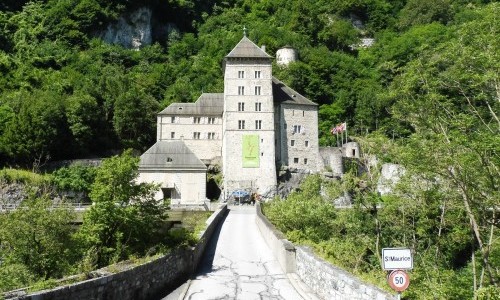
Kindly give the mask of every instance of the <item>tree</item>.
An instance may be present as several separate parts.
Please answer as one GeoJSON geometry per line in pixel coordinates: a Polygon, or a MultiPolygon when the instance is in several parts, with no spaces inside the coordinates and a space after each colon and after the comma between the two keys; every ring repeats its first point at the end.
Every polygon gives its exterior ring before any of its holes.
{"type": "Polygon", "coordinates": [[[477,11],[479,15],[477,19],[461,24],[455,28],[455,35],[451,40],[443,42],[438,48],[423,52],[420,57],[407,64],[401,76],[396,78],[391,89],[392,93],[397,93],[400,99],[394,106],[395,117],[410,124],[415,132],[407,141],[404,159],[405,165],[440,182],[440,186],[453,195],[453,206],[462,211],[467,217],[473,245],[478,251],[470,250],[471,261],[475,262],[475,254],[481,258],[480,273],[473,266],[474,292],[475,296],[482,287],[490,285],[497,288],[500,277],[498,270],[491,265],[490,256],[494,251],[497,227],[497,218],[494,207],[498,206],[500,179],[498,150],[500,127],[498,112],[500,108],[498,98],[499,42],[495,37],[499,31],[498,23],[494,19],[499,12],[500,6],[495,2],[477,11]]]}
{"type": "Polygon", "coordinates": [[[52,202],[47,196],[37,197],[31,195],[29,199],[25,200],[20,208],[10,213],[0,215],[0,257],[2,257],[1,272],[15,272],[11,276],[22,274],[26,269],[32,276],[23,276],[13,285],[28,284],[32,277],[39,279],[57,278],[65,274],[70,270],[74,257],[70,249],[74,248],[72,235],[75,230],[69,221],[75,218],[74,211],[63,207],[58,208],[52,207],[52,202]]]}
{"type": "Polygon", "coordinates": [[[137,172],[139,159],[132,156],[131,151],[126,151],[121,155],[104,160],[96,175],[95,181],[91,188],[90,197],[93,203],[91,209],[85,213],[83,225],[78,235],[84,246],[85,251],[94,248],[98,268],[125,258],[132,254],[144,255],[149,248],[165,241],[160,233],[166,217],[165,212],[167,207],[162,203],[158,203],[154,198],[156,186],[149,184],[136,184],[134,181],[138,174],[137,172]]]}
{"type": "Polygon", "coordinates": [[[67,124],[64,112],[64,108],[61,97],[54,92],[37,90],[32,93],[23,91],[15,93],[14,97],[10,99],[15,115],[10,118],[4,125],[2,140],[4,144],[4,148],[8,156],[21,162],[30,163],[38,159],[59,158],[70,149],[64,146],[69,144],[69,136],[67,124]]]}
{"type": "Polygon", "coordinates": [[[153,97],[138,89],[131,89],[116,100],[114,108],[113,124],[116,132],[121,141],[124,146],[143,150],[154,142],[156,134],[156,114],[159,108],[158,102],[153,97]]]}

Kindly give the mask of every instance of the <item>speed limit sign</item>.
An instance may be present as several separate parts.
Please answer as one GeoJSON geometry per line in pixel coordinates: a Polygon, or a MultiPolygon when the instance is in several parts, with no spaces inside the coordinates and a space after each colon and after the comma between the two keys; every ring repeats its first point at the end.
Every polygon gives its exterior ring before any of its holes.
{"type": "Polygon", "coordinates": [[[388,282],[391,288],[397,292],[401,292],[407,289],[409,285],[409,275],[405,272],[401,270],[396,270],[392,272],[391,272],[388,278],[388,282]]]}

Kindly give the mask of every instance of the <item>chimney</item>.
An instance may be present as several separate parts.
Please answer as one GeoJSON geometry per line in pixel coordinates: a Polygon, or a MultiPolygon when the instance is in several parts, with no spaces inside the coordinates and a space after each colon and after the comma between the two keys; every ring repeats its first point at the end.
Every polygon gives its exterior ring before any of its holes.
{"type": "Polygon", "coordinates": [[[262,51],[266,52],[266,46],[264,45],[262,45],[261,48],[262,51]]]}

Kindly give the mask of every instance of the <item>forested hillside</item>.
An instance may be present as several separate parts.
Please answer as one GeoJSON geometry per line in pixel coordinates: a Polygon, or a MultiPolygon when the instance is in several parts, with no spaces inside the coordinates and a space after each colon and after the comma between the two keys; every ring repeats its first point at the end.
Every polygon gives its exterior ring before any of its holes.
{"type": "MultiPolygon", "coordinates": [[[[130,147],[144,151],[155,139],[155,113],[173,101],[193,101],[203,92],[222,92],[222,59],[241,37],[244,24],[248,29],[249,38],[265,46],[272,55],[280,47],[290,45],[298,49],[300,61],[285,69],[275,68],[275,75],[320,105],[321,144],[327,145],[333,142],[328,132],[333,124],[347,119],[351,133],[362,134],[377,130],[395,138],[407,137],[417,130],[414,120],[408,119],[413,113],[417,114],[431,103],[417,104],[420,96],[428,95],[432,89],[457,109],[481,115],[482,124],[489,124],[498,110],[498,34],[498,5],[479,0],[469,1],[374,0],[294,1],[277,0],[261,1],[242,0],[234,1],[159,1],[48,0],[44,1],[2,1],[0,7],[0,160],[12,164],[31,164],[36,160],[57,159],[106,154],[113,150],[130,147]],[[98,34],[122,15],[140,7],[152,8],[154,21],[159,25],[173,24],[173,29],[154,36],[153,44],[136,51],[103,42],[98,34]],[[372,37],[376,39],[374,47],[363,49],[354,47],[361,37],[372,37]]],[[[431,123],[430,114],[421,114],[431,123]]]]}

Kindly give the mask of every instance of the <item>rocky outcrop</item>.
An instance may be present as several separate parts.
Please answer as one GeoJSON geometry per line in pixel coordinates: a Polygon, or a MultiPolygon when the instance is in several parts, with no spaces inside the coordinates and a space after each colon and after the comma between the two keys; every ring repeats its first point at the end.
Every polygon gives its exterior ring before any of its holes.
{"type": "Polygon", "coordinates": [[[405,170],[401,165],[395,164],[387,163],[382,165],[382,168],[379,180],[377,186],[377,191],[382,195],[388,194],[392,192],[395,186],[399,181],[404,174],[405,170]]]}
{"type": "Polygon", "coordinates": [[[155,42],[164,42],[173,37],[179,31],[177,27],[174,23],[165,22],[164,17],[158,15],[151,7],[141,7],[134,11],[122,15],[118,20],[113,23],[108,25],[105,30],[96,33],[96,35],[107,43],[120,45],[126,48],[138,50],[143,47],[151,44],[155,42]]]}
{"type": "Polygon", "coordinates": [[[150,45],[152,42],[153,31],[152,26],[152,9],[143,6],[135,11],[121,17],[114,23],[108,25],[107,29],[98,35],[107,43],[118,44],[126,48],[138,49],[146,45],[150,45]]]}

